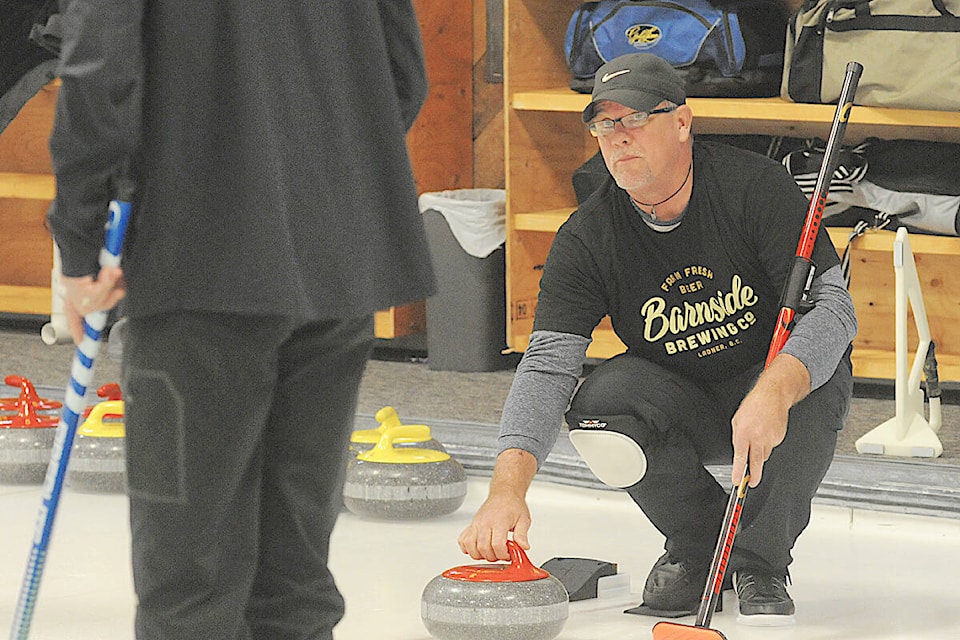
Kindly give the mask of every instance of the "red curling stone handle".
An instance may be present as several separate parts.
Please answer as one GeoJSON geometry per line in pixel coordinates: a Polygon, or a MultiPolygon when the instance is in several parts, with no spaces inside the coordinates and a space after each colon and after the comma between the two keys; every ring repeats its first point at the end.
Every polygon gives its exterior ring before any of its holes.
{"type": "Polygon", "coordinates": [[[451,568],[441,573],[442,577],[455,580],[470,582],[524,582],[548,578],[550,574],[531,563],[522,548],[512,540],[507,540],[507,548],[511,560],[509,564],[497,563],[486,565],[468,565],[451,568]]]}

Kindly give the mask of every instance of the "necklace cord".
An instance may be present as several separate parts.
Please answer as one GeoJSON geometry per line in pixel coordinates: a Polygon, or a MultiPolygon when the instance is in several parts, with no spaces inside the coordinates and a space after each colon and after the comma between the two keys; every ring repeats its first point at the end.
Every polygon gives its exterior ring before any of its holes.
{"type": "Polygon", "coordinates": [[[637,205],[643,207],[650,207],[650,215],[655,218],[656,216],[655,211],[655,207],[665,203],[673,198],[682,190],[689,180],[692,170],[692,162],[691,162],[686,173],[684,180],[676,190],[668,197],[656,203],[644,203],[632,198],[633,202],[637,205]]]}

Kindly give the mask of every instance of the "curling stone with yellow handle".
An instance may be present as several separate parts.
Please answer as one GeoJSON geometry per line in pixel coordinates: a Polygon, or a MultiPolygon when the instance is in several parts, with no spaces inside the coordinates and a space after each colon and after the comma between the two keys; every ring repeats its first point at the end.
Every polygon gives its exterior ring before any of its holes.
{"type": "Polygon", "coordinates": [[[507,540],[510,564],[468,565],[449,569],[431,580],[425,587],[421,597],[421,618],[430,634],[440,640],[550,640],[560,633],[568,617],[569,598],[563,583],[548,572],[533,565],[524,552],[513,540],[507,540]]]}
{"type": "Polygon", "coordinates": [[[429,425],[403,425],[395,409],[391,406],[386,406],[377,411],[375,418],[380,426],[374,429],[356,430],[352,432],[350,440],[349,450],[353,456],[361,452],[373,448],[387,429],[403,426],[410,427],[403,436],[397,437],[393,444],[397,447],[411,447],[446,451],[442,444],[433,438],[429,425]]]}
{"type": "Polygon", "coordinates": [[[69,463],[66,481],[71,488],[83,491],[117,493],[126,492],[125,445],[125,425],[123,420],[125,408],[123,400],[108,400],[95,405],[84,422],[77,431],[69,463]]]}
{"type": "Polygon", "coordinates": [[[59,420],[59,413],[50,411],[60,407],[62,403],[39,398],[31,381],[19,376],[6,376],[5,381],[8,385],[21,387],[18,398],[3,398],[0,416],[0,482],[10,484],[38,484],[43,482],[50,459],[59,420]]]}
{"type": "MultiPolygon", "coordinates": [[[[98,397],[102,399],[102,401],[111,400],[122,400],[123,398],[122,391],[118,383],[106,383],[98,388],[96,392],[98,397]]],[[[81,417],[85,419],[89,416],[95,405],[91,405],[86,407],[81,414],[81,417]]]]}
{"type": "Polygon", "coordinates": [[[387,428],[375,447],[349,458],[343,494],[344,504],[354,514],[368,518],[409,520],[430,518],[448,514],[457,510],[465,500],[467,487],[465,471],[461,465],[446,452],[412,447],[395,447],[394,442],[415,432],[418,425],[387,428]]]}

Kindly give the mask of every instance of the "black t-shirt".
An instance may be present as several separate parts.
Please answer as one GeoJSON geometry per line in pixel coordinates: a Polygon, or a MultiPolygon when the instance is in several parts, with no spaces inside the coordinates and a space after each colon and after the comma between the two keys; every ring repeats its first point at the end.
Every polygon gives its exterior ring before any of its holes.
{"type": "MultiPolygon", "coordinates": [[[[781,164],[757,154],[718,143],[694,142],[694,188],[681,225],[667,233],[653,230],[639,217],[628,196],[611,179],[582,204],[557,233],[544,268],[533,330],[556,331],[589,337],[603,316],[610,315],[615,332],[632,353],[688,376],[708,380],[735,375],[764,361],[781,305],[781,292],[794,260],[809,202],[781,164]]],[[[840,262],[827,234],[819,234],[812,258],[820,273],[840,262]]]]}

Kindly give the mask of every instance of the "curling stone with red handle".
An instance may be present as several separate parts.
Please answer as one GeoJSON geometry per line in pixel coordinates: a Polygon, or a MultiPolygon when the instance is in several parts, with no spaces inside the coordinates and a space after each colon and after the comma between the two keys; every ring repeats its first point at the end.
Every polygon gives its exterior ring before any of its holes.
{"type": "Polygon", "coordinates": [[[460,507],[466,496],[467,483],[464,468],[446,452],[410,447],[394,447],[392,442],[417,430],[418,424],[387,429],[373,449],[358,454],[348,460],[343,495],[344,505],[356,515],[373,518],[411,520],[435,517],[451,513],[460,507]]]}
{"type": "Polygon", "coordinates": [[[531,563],[521,548],[510,539],[507,544],[511,560],[509,564],[468,565],[449,569],[431,580],[426,586],[421,597],[421,617],[430,634],[440,640],[550,640],[560,633],[568,617],[569,599],[565,588],[559,580],[531,563]]]}
{"type": "Polygon", "coordinates": [[[62,407],[62,403],[58,401],[39,397],[32,382],[28,379],[17,375],[7,375],[4,380],[7,385],[21,388],[18,397],[8,398],[0,398],[0,412],[16,412],[22,404],[26,403],[33,407],[36,411],[46,411],[59,409],[62,407]]]}
{"type": "Polygon", "coordinates": [[[115,493],[126,492],[125,445],[125,425],[123,421],[125,406],[123,400],[108,400],[95,405],[82,425],[78,428],[69,462],[66,481],[69,487],[83,491],[115,493]]]}
{"type": "Polygon", "coordinates": [[[15,407],[15,413],[0,415],[0,482],[15,484],[37,484],[43,482],[50,459],[60,414],[42,410],[55,408],[59,403],[38,398],[33,385],[27,380],[18,376],[8,376],[5,381],[12,386],[20,386],[21,392],[15,403],[10,398],[4,401],[4,407],[15,407]]]}
{"type": "Polygon", "coordinates": [[[411,447],[436,450],[445,452],[446,450],[441,443],[432,437],[429,425],[403,425],[395,409],[390,406],[382,408],[374,415],[380,426],[374,429],[356,430],[352,432],[349,447],[352,456],[371,449],[378,443],[384,432],[388,429],[402,426],[415,427],[407,430],[403,436],[396,437],[393,443],[395,447],[411,447]]]}
{"type": "MultiPolygon", "coordinates": [[[[97,390],[97,396],[105,400],[122,400],[123,398],[122,391],[118,383],[108,383],[100,386],[97,390]]],[[[80,416],[85,419],[89,416],[95,405],[91,405],[86,407],[80,416]]]]}

